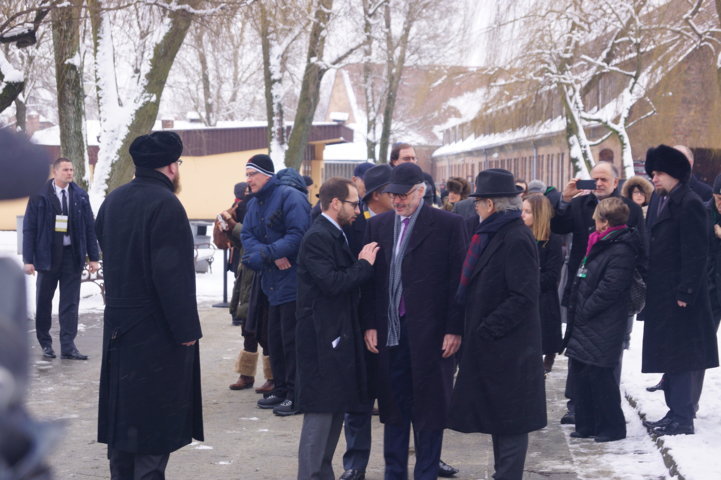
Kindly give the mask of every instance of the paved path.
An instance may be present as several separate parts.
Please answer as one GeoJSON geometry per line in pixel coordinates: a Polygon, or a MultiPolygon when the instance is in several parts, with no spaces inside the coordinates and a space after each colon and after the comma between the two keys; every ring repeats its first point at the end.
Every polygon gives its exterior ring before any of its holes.
{"type": "MultiPolygon", "coordinates": [[[[168,480],[187,479],[222,480],[296,478],[297,446],[302,417],[279,418],[255,406],[258,396],[252,391],[231,391],[226,387],[238,377],[232,370],[234,359],[242,343],[239,327],[232,327],[227,311],[204,306],[201,310],[204,337],[201,343],[201,353],[206,441],[185,447],[171,456],[167,473],[168,480]]],[[[31,412],[41,419],[66,421],[66,435],[50,459],[58,480],[109,477],[105,446],[96,442],[97,399],[102,322],[100,313],[86,313],[81,316],[81,329],[77,343],[81,351],[90,355],[90,361],[84,362],[57,359],[43,363],[31,330],[33,370],[29,404],[31,412]]],[[[588,440],[568,439],[572,427],[559,426],[558,421],[564,410],[563,388],[565,380],[566,361],[561,357],[547,381],[549,427],[531,435],[525,480],[628,479],[662,479],[667,477],[660,455],[644,432],[634,411],[628,407],[626,411],[630,436],[628,440],[602,446],[588,440]]],[[[443,459],[461,469],[458,479],[490,479],[493,470],[490,437],[483,435],[465,435],[448,431],[444,439],[443,459]]],[[[374,416],[372,455],[367,475],[368,480],[383,479],[382,428],[374,416]]],[[[342,437],[333,463],[338,476],[342,472],[341,457],[345,446],[342,437]]],[[[259,364],[258,377],[261,381],[262,369],[259,364]]]]}

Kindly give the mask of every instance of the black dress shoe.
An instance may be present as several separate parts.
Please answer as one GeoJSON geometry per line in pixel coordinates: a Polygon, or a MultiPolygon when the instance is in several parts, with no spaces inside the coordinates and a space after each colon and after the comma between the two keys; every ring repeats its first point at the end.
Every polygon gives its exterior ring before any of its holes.
{"type": "Polygon", "coordinates": [[[81,354],[77,349],[70,352],[60,354],[62,359],[81,360],[88,360],[88,356],[81,354]]]}
{"type": "Polygon", "coordinates": [[[579,438],[584,439],[589,438],[593,438],[595,435],[588,433],[589,434],[576,431],[574,431],[570,433],[570,437],[573,438],[579,438]]]}
{"type": "Polygon", "coordinates": [[[42,348],[43,352],[43,357],[52,359],[56,358],[56,355],[51,347],[47,346],[49,347],[44,347],[42,348]]]}
{"type": "Polygon", "coordinates": [[[659,426],[652,429],[651,432],[659,436],[664,435],[677,435],[682,434],[687,435],[695,433],[693,423],[685,424],[681,423],[677,421],[671,421],[665,425],[659,426]]]}
{"type": "Polygon", "coordinates": [[[654,392],[660,390],[664,390],[664,377],[662,376],[661,380],[655,385],[650,387],[646,387],[647,392],[654,392]]]}
{"type": "Polygon", "coordinates": [[[595,437],[595,442],[600,443],[610,442],[625,439],[626,435],[624,434],[622,435],[599,435],[595,437]]]}
{"type": "Polygon", "coordinates": [[[566,412],[563,416],[560,421],[560,423],[566,425],[570,425],[575,424],[575,415],[570,413],[571,412],[566,412]]]}
{"type": "Polygon", "coordinates": [[[439,460],[439,468],[438,475],[439,477],[448,478],[454,477],[459,471],[458,469],[447,464],[443,460],[439,460]]]}
{"type": "Polygon", "coordinates": [[[345,470],[343,474],[339,478],[339,480],[365,480],[365,472],[360,470],[350,469],[349,470],[345,470]]]}
{"type": "Polygon", "coordinates": [[[658,427],[664,426],[669,424],[673,420],[669,417],[665,415],[664,417],[657,421],[651,421],[643,420],[642,422],[645,427],[649,429],[652,429],[658,427]]]}

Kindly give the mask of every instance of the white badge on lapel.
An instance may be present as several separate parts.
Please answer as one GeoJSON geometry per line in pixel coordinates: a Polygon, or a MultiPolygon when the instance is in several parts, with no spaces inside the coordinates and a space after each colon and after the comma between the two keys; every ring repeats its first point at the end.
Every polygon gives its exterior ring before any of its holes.
{"type": "Polygon", "coordinates": [[[70,218],[66,215],[56,215],[55,230],[55,232],[67,233],[68,229],[68,218],[70,218]]]}

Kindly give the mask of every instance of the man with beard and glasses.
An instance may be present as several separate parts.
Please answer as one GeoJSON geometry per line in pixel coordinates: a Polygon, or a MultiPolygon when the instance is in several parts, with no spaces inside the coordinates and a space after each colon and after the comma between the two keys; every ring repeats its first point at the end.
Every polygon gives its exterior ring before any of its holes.
{"type": "Polygon", "coordinates": [[[196,302],[193,237],[185,210],[175,194],[179,188],[182,143],[178,135],[172,132],[163,131],[141,136],[133,141],[129,150],[136,168],[135,179],[110,193],[100,208],[96,224],[96,231],[103,254],[106,293],[98,423],[98,441],[108,444],[111,480],[163,478],[170,453],[190,443],[192,439],[203,440],[200,370],[198,341],[202,336],[196,302]]]}
{"type": "Polygon", "coordinates": [[[342,227],[351,224],[360,212],[358,190],[350,180],[335,177],[328,180],[321,186],[319,194],[322,212],[303,237],[298,257],[298,296],[296,313],[297,389],[297,402],[304,415],[302,431],[300,437],[298,479],[313,479],[334,480],[332,461],[346,411],[357,411],[365,405],[368,397],[363,338],[359,324],[358,305],[361,285],[372,276],[378,245],[374,242],[364,245],[356,257],[352,252],[342,227]]]}

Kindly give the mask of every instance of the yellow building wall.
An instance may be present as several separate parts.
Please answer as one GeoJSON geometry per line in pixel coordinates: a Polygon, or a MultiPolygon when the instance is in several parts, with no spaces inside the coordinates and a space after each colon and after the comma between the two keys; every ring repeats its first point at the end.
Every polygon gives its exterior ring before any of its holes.
{"type": "Polygon", "coordinates": [[[24,215],[28,200],[28,197],[20,199],[0,201],[0,230],[16,230],[16,217],[24,215]]]}
{"type": "Polygon", "coordinates": [[[245,181],[245,164],[254,154],[267,153],[267,149],[262,149],[198,157],[182,156],[183,162],[180,168],[181,191],[178,196],[190,219],[198,219],[213,220],[221,210],[229,209],[234,200],[234,187],[236,183],[245,181]]]}

